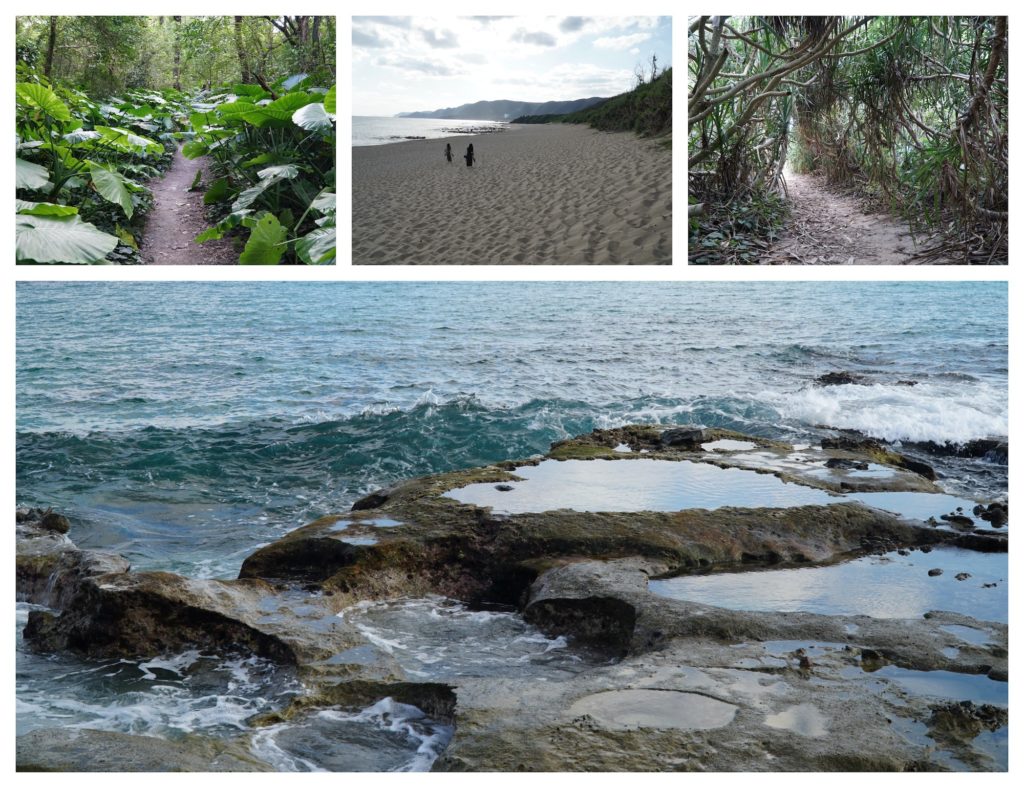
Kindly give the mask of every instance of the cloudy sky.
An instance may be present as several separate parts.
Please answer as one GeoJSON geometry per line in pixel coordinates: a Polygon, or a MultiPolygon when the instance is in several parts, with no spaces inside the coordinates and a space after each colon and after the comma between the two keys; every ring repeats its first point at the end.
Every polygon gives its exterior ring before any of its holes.
{"type": "Polygon", "coordinates": [[[404,112],[439,109],[482,100],[548,101],[615,95],[633,87],[635,66],[642,62],[648,70],[652,53],[657,55],[659,68],[671,66],[671,19],[667,17],[518,17],[479,16],[473,17],[353,17],[353,115],[389,116],[404,112]]]}

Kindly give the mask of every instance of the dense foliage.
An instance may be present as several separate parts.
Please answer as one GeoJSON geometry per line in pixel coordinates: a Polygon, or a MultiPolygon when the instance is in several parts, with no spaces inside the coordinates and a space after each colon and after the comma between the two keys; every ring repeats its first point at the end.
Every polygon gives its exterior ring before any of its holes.
{"type": "Polygon", "coordinates": [[[612,131],[633,131],[643,136],[654,136],[671,132],[672,124],[672,68],[657,74],[653,79],[643,80],[631,91],[610,98],[599,104],[564,116],[562,120],[569,123],[584,123],[601,130],[612,131]]]}
{"type": "Polygon", "coordinates": [[[138,263],[139,237],[145,233],[145,215],[153,203],[145,183],[166,169],[179,145],[185,157],[210,156],[216,176],[201,198],[209,208],[213,225],[196,239],[200,242],[229,234],[238,239],[239,263],[295,262],[321,264],[335,262],[335,87],[306,72],[272,80],[253,70],[259,85],[234,81],[220,87],[185,90],[148,87],[128,90],[102,98],[58,81],[23,63],[18,66],[16,130],[16,250],[18,262],[53,263],[138,263]]]}
{"type": "Polygon", "coordinates": [[[559,122],[589,125],[594,128],[607,131],[633,131],[643,136],[655,136],[670,133],[672,126],[672,68],[659,73],[652,69],[650,75],[638,74],[637,83],[633,90],[614,96],[582,110],[566,114],[529,115],[516,118],[512,123],[538,124],[559,122]]]}
{"type": "Polygon", "coordinates": [[[302,74],[285,81],[283,94],[269,93],[258,86],[240,85],[201,95],[192,105],[183,153],[189,159],[208,154],[215,159],[220,176],[204,192],[205,204],[231,206],[226,216],[214,227],[199,236],[200,241],[219,238],[240,225],[251,230],[249,240],[241,256],[241,263],[278,263],[289,249],[302,263],[315,264],[335,262],[336,237],[335,220],[335,195],[336,103],[334,86],[323,92],[316,88],[302,89],[308,80],[302,74]]]}
{"type": "Polygon", "coordinates": [[[785,212],[785,203],[771,196],[783,191],[786,161],[797,171],[821,173],[834,186],[853,190],[874,205],[904,216],[915,229],[937,233],[941,242],[925,254],[946,255],[967,262],[1005,262],[1007,254],[1007,25],[1005,17],[696,17],[689,26],[689,171],[691,247],[699,257],[717,251],[720,262],[735,260],[736,241],[750,242],[749,233],[771,240],[785,212]]]}
{"type": "Polygon", "coordinates": [[[329,84],[335,80],[335,17],[181,16],[23,16],[17,18],[17,63],[31,67],[51,81],[75,86],[90,94],[106,96],[137,88],[193,90],[233,82],[270,84],[293,73],[309,73],[317,84],[329,84]]]}

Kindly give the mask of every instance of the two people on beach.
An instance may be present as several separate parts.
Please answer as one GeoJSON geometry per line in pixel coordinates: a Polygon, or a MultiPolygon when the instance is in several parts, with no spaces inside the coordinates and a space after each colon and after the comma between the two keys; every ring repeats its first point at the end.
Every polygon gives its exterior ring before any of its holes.
{"type": "MultiPolygon", "coordinates": [[[[475,160],[474,148],[473,144],[469,144],[467,151],[463,158],[465,159],[467,167],[472,167],[475,160]]],[[[453,155],[450,143],[447,143],[444,155],[449,164],[453,162],[453,155]]]]}

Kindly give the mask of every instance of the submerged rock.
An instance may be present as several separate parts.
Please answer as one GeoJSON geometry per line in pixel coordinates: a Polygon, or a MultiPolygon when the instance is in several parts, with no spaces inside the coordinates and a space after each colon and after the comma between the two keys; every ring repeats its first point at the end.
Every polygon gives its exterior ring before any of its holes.
{"type": "Polygon", "coordinates": [[[854,452],[869,457],[879,463],[907,469],[933,482],[937,477],[934,468],[922,461],[892,450],[876,440],[869,438],[845,436],[826,438],[821,441],[821,448],[854,452]]]}
{"type": "Polygon", "coordinates": [[[815,379],[815,383],[820,386],[849,385],[857,385],[864,384],[868,381],[865,376],[845,371],[834,371],[821,375],[815,379]]]}

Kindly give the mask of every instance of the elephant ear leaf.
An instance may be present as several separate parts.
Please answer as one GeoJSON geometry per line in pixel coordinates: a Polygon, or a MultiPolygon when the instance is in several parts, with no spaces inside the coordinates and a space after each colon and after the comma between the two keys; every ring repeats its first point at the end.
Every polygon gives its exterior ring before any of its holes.
{"type": "Polygon", "coordinates": [[[273,214],[268,213],[258,220],[253,227],[248,241],[239,259],[241,264],[278,264],[285,251],[284,241],[288,232],[273,214]]]}
{"type": "Polygon", "coordinates": [[[321,103],[312,103],[306,105],[299,109],[292,115],[292,119],[295,124],[308,131],[331,131],[333,128],[333,123],[330,116],[325,110],[325,105],[321,103]]]}
{"type": "Polygon", "coordinates": [[[332,116],[337,114],[336,105],[336,85],[332,85],[324,97],[324,109],[332,116]]]}
{"type": "Polygon", "coordinates": [[[39,109],[57,121],[71,121],[71,116],[69,109],[56,95],[53,91],[42,85],[31,83],[18,83],[16,88],[17,99],[23,104],[39,109]]]}
{"type": "Polygon", "coordinates": [[[120,205],[127,217],[131,218],[134,212],[134,208],[129,190],[125,179],[121,174],[107,169],[101,165],[94,162],[89,162],[93,185],[95,189],[102,197],[110,202],[120,205]]]}
{"type": "Polygon", "coordinates": [[[49,172],[45,167],[20,158],[16,158],[16,187],[20,189],[38,190],[46,188],[50,184],[49,179],[49,172]]]}
{"type": "Polygon", "coordinates": [[[94,225],[84,222],[77,215],[63,216],[20,215],[16,215],[16,258],[18,262],[88,264],[103,262],[107,254],[117,248],[118,237],[99,231],[94,225]]]}

